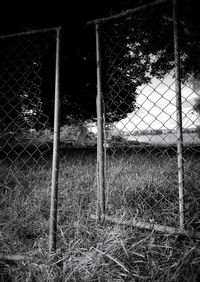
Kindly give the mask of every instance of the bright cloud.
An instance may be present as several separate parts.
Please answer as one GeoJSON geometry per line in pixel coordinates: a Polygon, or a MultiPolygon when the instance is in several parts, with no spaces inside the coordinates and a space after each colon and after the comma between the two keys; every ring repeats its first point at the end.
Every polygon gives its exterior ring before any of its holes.
{"type": "MultiPolygon", "coordinates": [[[[130,131],[139,130],[162,129],[172,129],[176,127],[176,101],[175,82],[173,77],[170,73],[164,77],[165,78],[161,81],[155,78],[152,80],[150,84],[141,86],[137,90],[138,95],[137,102],[139,109],[137,112],[129,114],[126,118],[117,123],[116,125],[118,129],[122,129],[130,131]]],[[[193,91],[189,86],[182,85],[182,113],[183,127],[185,128],[194,127],[199,124],[199,119],[197,114],[193,110],[193,106],[196,98],[198,94],[193,91]]]]}

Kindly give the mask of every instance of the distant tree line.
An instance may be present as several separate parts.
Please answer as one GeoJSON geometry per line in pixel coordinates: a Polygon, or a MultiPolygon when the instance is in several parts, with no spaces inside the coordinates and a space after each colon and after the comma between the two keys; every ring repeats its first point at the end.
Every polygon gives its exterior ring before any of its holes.
{"type": "MultiPolygon", "coordinates": [[[[176,134],[177,130],[175,129],[156,129],[158,130],[151,129],[153,130],[137,130],[133,132],[132,131],[129,135],[133,136],[136,135],[155,135],[168,134],[173,133],[171,134],[176,134]]],[[[198,128],[196,127],[194,128],[183,128],[182,131],[184,133],[194,133],[198,131],[198,128]]]]}

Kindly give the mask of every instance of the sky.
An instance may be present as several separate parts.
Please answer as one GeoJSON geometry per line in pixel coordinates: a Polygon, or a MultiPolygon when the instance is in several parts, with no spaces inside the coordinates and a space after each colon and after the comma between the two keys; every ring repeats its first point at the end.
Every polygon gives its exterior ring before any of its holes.
{"type": "MultiPolygon", "coordinates": [[[[12,0],[5,0],[3,6],[0,10],[0,34],[9,31],[13,32],[24,29],[29,28],[39,28],[57,26],[61,26],[68,32],[72,35],[73,31],[78,31],[81,25],[87,21],[92,20],[101,15],[102,16],[102,11],[105,0],[88,0],[82,1],[78,0],[68,0],[64,1],[60,0],[54,1],[40,0],[20,0],[16,1],[12,0]]],[[[76,32],[76,36],[78,35],[76,32]]]]}
{"type": "MultiPolygon", "coordinates": [[[[101,9],[106,0],[98,1],[93,0],[81,1],[70,0],[66,1],[57,0],[56,2],[50,1],[45,1],[32,0],[26,1],[22,0],[16,1],[12,1],[6,0],[4,7],[0,12],[0,33],[4,34],[8,32],[22,31],[22,29],[55,26],[62,25],[64,29],[64,33],[67,42],[66,47],[66,54],[70,54],[70,57],[77,55],[79,37],[81,37],[80,28],[88,20],[101,16],[101,9]],[[73,40],[73,45],[69,42],[73,40]]],[[[130,131],[152,129],[163,129],[165,128],[172,129],[176,127],[176,103],[173,76],[170,74],[163,79],[162,83],[153,77],[151,84],[143,85],[137,89],[138,94],[137,103],[140,109],[137,113],[130,113],[127,117],[116,124],[117,128],[130,131]]],[[[199,119],[197,115],[193,110],[194,101],[197,94],[193,93],[191,88],[182,86],[183,127],[194,127],[199,124],[199,119]]]]}
{"type": "MultiPolygon", "coordinates": [[[[137,89],[138,96],[137,100],[137,104],[140,109],[135,113],[130,113],[127,117],[116,124],[116,126],[120,131],[120,129],[131,132],[137,130],[144,130],[167,129],[175,129],[177,124],[176,119],[176,103],[175,82],[172,74],[167,74],[162,81],[155,78],[153,78],[149,84],[143,85],[137,89]]],[[[191,87],[182,84],[182,120],[183,128],[193,128],[199,125],[199,118],[197,114],[193,109],[193,105],[198,94],[193,91],[191,87]]]]}

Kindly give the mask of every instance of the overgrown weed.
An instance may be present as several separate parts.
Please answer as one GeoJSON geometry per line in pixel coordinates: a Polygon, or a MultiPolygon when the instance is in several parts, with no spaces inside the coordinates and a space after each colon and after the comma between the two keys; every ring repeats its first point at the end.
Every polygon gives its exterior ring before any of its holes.
{"type": "MultiPolygon", "coordinates": [[[[60,163],[58,217],[57,252],[49,258],[48,251],[48,236],[51,178],[51,163],[47,166],[27,170],[21,174],[16,174],[17,167],[12,169],[12,174],[5,171],[1,173],[8,186],[1,190],[0,247],[2,253],[8,255],[21,255],[26,256],[28,260],[9,261],[1,260],[0,269],[1,273],[0,281],[25,281],[29,282],[38,281],[78,281],[82,282],[103,281],[161,281],[172,282],[185,281],[198,282],[200,270],[200,250],[199,241],[189,238],[181,238],[175,235],[159,234],[153,231],[146,231],[131,227],[120,226],[106,223],[102,225],[90,219],[90,213],[94,213],[96,208],[96,165],[95,154],[74,151],[62,157],[60,163]]],[[[177,203],[176,159],[172,160],[162,157],[158,158],[138,156],[125,157],[119,161],[111,157],[107,159],[108,165],[107,175],[108,179],[108,214],[128,218],[139,216],[147,221],[153,220],[159,223],[175,226],[178,224],[177,211],[175,207],[177,203]]],[[[188,206],[187,219],[190,227],[198,228],[199,218],[199,206],[197,198],[199,191],[199,178],[198,173],[199,161],[195,158],[186,163],[186,183],[188,199],[186,201],[188,206]],[[188,207],[194,202],[194,209],[188,207]]]]}

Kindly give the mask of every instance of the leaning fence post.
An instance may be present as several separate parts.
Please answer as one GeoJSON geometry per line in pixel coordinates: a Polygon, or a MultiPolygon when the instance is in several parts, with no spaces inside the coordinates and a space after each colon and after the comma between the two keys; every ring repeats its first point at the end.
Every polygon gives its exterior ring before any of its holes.
{"type": "Polygon", "coordinates": [[[57,213],[58,191],[58,183],[59,161],[59,151],[60,129],[60,97],[59,84],[59,80],[60,72],[59,74],[60,64],[60,29],[59,27],[56,31],[56,51],[55,74],[55,91],[54,114],[54,134],[53,149],[52,172],[52,178],[51,197],[50,218],[49,241],[49,252],[51,253],[55,251],[56,249],[56,243],[57,221],[57,213]]]}
{"type": "Polygon", "coordinates": [[[99,23],[95,23],[96,37],[96,54],[97,76],[97,96],[96,100],[97,114],[97,187],[98,191],[97,196],[98,210],[98,214],[99,218],[100,216],[105,214],[105,165],[104,150],[104,128],[103,123],[104,125],[103,114],[103,98],[102,94],[101,75],[101,63],[100,44],[100,40],[99,23]]]}
{"type": "Polygon", "coordinates": [[[174,35],[174,44],[175,66],[175,85],[176,97],[177,119],[177,139],[178,169],[178,176],[179,198],[179,202],[180,224],[180,228],[184,228],[184,175],[183,154],[183,143],[182,122],[182,106],[181,89],[180,68],[180,57],[179,48],[178,27],[177,5],[177,1],[173,0],[173,13],[174,35]]]}

